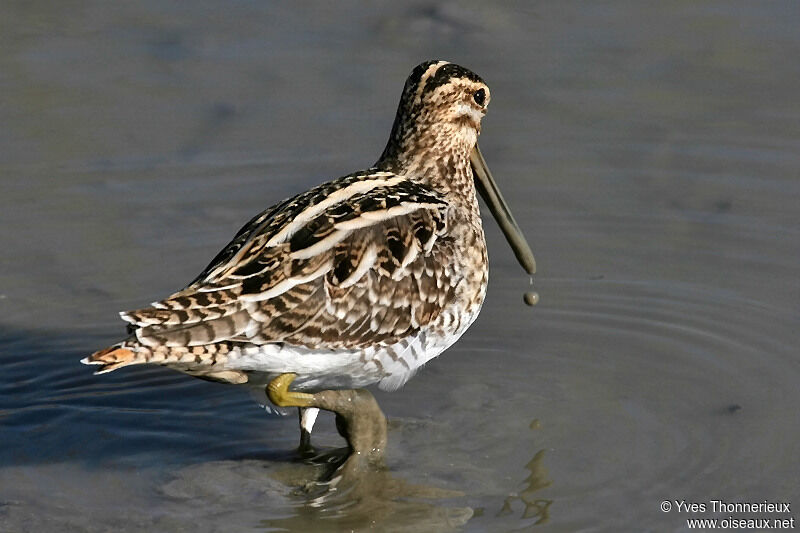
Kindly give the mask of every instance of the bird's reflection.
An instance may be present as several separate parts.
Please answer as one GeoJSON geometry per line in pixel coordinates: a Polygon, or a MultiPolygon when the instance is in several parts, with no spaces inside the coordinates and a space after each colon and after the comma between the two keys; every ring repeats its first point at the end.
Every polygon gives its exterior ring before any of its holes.
{"type": "MultiPolygon", "coordinates": [[[[530,473],[524,481],[526,485],[522,490],[515,494],[510,495],[505,499],[502,509],[498,512],[498,516],[514,514],[514,504],[517,500],[521,501],[524,507],[521,519],[536,519],[533,525],[546,524],[550,518],[550,507],[554,500],[539,498],[537,493],[553,483],[544,464],[545,450],[543,449],[537,452],[525,467],[530,473]]],[[[540,425],[538,420],[533,420],[530,425],[530,429],[539,429],[540,425]]]]}
{"type": "MultiPolygon", "coordinates": [[[[370,529],[400,531],[453,531],[474,520],[476,527],[492,530],[514,530],[549,523],[553,501],[542,497],[542,491],[552,483],[545,465],[545,450],[537,451],[525,466],[527,476],[520,476],[521,488],[504,499],[500,510],[493,513],[482,507],[459,506],[452,500],[463,501],[466,495],[456,491],[410,483],[396,477],[384,464],[387,435],[386,419],[369,391],[325,391],[317,395],[320,406],[336,412],[338,429],[349,443],[347,447],[306,456],[276,456],[269,460],[241,459],[199,464],[181,469],[161,490],[166,505],[182,509],[187,505],[200,505],[199,513],[230,513],[232,522],[254,525],[270,530],[301,531],[359,531],[370,529]]],[[[493,498],[494,492],[479,497],[481,501],[493,498]]]]}
{"type": "Polygon", "coordinates": [[[391,524],[393,530],[425,530],[448,531],[464,524],[473,516],[473,509],[466,507],[448,507],[431,504],[430,500],[464,496],[459,492],[412,484],[393,477],[385,465],[384,456],[387,440],[387,426],[385,417],[371,393],[365,390],[345,390],[341,391],[325,391],[315,394],[315,406],[336,413],[337,428],[348,443],[348,447],[304,458],[302,465],[310,480],[300,484],[296,492],[298,503],[295,516],[262,521],[264,526],[294,530],[347,530],[378,527],[382,524],[391,524]]]}

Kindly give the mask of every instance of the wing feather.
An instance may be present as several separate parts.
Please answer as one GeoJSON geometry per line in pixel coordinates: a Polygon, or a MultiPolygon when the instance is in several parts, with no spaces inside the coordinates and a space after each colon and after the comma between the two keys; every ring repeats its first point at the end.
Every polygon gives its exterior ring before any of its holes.
{"type": "Polygon", "coordinates": [[[441,274],[430,263],[434,245],[444,232],[448,202],[424,185],[387,172],[368,172],[345,177],[283,202],[254,217],[188,287],[147,308],[120,314],[131,324],[139,341],[148,346],[194,346],[228,341],[260,344],[282,342],[305,347],[349,348],[396,342],[430,322],[437,315],[441,298],[430,299],[442,290],[441,274]]]}

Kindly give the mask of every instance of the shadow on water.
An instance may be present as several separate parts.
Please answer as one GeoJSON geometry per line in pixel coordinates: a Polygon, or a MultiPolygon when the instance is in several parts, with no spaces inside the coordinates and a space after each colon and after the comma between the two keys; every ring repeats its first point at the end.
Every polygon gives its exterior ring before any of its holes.
{"type": "Polygon", "coordinates": [[[184,527],[189,517],[212,517],[217,524],[220,514],[231,513],[230,523],[293,530],[360,529],[388,523],[398,531],[447,531],[463,525],[473,516],[473,509],[446,501],[465,496],[462,492],[408,482],[395,476],[386,466],[384,456],[388,439],[386,419],[369,391],[324,391],[317,394],[318,406],[337,412],[337,429],[351,446],[327,450],[302,459],[291,450],[297,439],[297,425],[265,416],[247,395],[237,394],[234,388],[209,384],[160,369],[139,368],[116,379],[97,379],[77,360],[101,340],[90,336],[4,330],[0,336],[5,371],[0,381],[0,494],[0,524],[3,530],[24,531],[47,527],[52,519],[64,527],[107,526],[123,531],[154,527],[167,530],[184,527]],[[119,512],[119,501],[125,501],[125,510],[119,512]],[[146,519],[135,514],[145,509],[146,519]]]}
{"type": "MultiPolygon", "coordinates": [[[[6,330],[0,331],[0,350],[4,371],[0,384],[0,439],[5,445],[0,448],[0,465],[36,464],[68,460],[93,465],[113,463],[136,467],[147,462],[145,457],[156,456],[160,462],[167,463],[228,458],[232,455],[251,456],[271,447],[267,436],[274,435],[275,420],[264,416],[247,395],[156,368],[138,368],[131,372],[99,379],[77,362],[80,358],[107,339],[88,333],[67,334],[33,331],[6,330]],[[204,429],[214,420],[223,420],[218,431],[209,432],[204,429]]],[[[282,448],[279,441],[273,443],[275,448],[282,448]]]]}

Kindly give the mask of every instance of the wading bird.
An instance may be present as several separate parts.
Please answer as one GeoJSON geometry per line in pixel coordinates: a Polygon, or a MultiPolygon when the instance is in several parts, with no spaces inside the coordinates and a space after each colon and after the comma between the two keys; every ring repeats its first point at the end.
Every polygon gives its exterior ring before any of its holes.
{"type": "Polygon", "coordinates": [[[479,189],[526,271],[535,272],[534,258],[486,166],[476,143],[490,98],[490,90],[478,75],[453,63],[431,60],[416,67],[406,81],[387,146],[374,166],[328,182],[276,204],[251,219],[189,286],[146,308],[120,313],[130,329],[128,338],[81,361],[99,367],[98,374],[137,364],[160,364],[204,379],[265,387],[273,404],[301,408],[301,441],[306,444],[317,413],[310,392],[328,389],[365,387],[376,383],[382,390],[397,390],[423,365],[453,344],[476,319],[485,297],[488,277],[488,257],[476,193],[479,189]]]}

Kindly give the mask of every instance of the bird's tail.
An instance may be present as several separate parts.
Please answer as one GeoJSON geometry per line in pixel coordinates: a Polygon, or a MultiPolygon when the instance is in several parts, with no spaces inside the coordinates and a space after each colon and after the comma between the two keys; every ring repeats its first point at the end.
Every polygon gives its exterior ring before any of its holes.
{"type": "Polygon", "coordinates": [[[189,347],[184,346],[172,347],[163,345],[146,346],[133,336],[129,339],[94,353],[80,361],[85,365],[100,365],[94,374],[101,374],[113,371],[121,367],[138,364],[155,364],[164,365],[203,379],[228,383],[241,384],[249,381],[248,373],[235,369],[224,368],[229,355],[238,354],[238,348],[232,347],[227,343],[223,343],[189,347]]]}
{"type": "Polygon", "coordinates": [[[89,365],[101,365],[94,374],[101,374],[110,372],[124,366],[146,363],[150,359],[151,351],[133,339],[129,339],[96,352],[81,360],[81,363],[89,365]]]}

